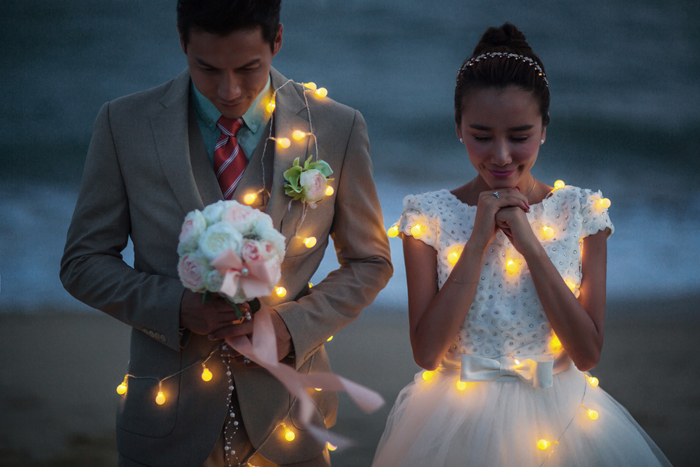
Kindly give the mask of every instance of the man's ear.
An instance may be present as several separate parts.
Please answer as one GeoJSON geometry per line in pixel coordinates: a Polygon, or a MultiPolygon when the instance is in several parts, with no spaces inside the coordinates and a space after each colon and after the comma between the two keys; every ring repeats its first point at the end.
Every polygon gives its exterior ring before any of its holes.
{"type": "Polygon", "coordinates": [[[282,45],[283,41],[283,24],[279,24],[279,25],[273,44],[272,56],[274,57],[279,51],[282,45]]]}
{"type": "Polygon", "coordinates": [[[181,48],[184,54],[185,53],[186,55],[186,45],[184,39],[184,38],[181,32],[178,27],[178,33],[180,41],[181,48]]]}

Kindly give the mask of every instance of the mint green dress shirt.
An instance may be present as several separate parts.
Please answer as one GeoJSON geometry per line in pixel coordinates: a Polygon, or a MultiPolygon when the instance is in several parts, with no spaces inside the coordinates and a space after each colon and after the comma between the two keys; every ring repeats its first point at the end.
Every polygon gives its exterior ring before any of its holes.
{"type": "MultiPolygon", "coordinates": [[[[270,117],[264,106],[272,94],[271,80],[269,76],[267,84],[253,102],[250,107],[242,117],[244,122],[237,136],[238,141],[247,159],[250,160],[261,138],[270,117]]],[[[201,94],[191,81],[190,85],[192,92],[190,93],[195,110],[195,114],[210,160],[213,165],[213,156],[216,143],[220,135],[220,131],[217,125],[217,121],[222,115],[212,103],[205,96],[201,94]]]]}

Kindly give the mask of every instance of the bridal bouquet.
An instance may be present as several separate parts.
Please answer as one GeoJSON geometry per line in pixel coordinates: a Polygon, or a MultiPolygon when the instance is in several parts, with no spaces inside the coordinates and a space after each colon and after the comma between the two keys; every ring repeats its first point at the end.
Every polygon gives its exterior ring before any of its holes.
{"type": "Polygon", "coordinates": [[[281,265],[285,251],[285,237],[273,227],[272,219],[265,213],[234,201],[220,201],[207,207],[203,211],[193,210],[185,218],[179,238],[178,251],[179,256],[178,273],[183,285],[194,292],[203,293],[203,301],[210,301],[213,293],[219,293],[232,305],[239,319],[243,319],[243,312],[239,305],[248,301],[253,313],[259,309],[258,297],[270,295],[281,276],[281,265]]]}

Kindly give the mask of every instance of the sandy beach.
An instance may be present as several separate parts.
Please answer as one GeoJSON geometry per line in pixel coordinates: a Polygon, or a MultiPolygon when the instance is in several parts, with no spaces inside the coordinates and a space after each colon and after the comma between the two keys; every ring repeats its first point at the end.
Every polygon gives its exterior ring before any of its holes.
{"type": "MultiPolygon", "coordinates": [[[[106,315],[77,313],[47,309],[43,314],[0,313],[0,356],[3,362],[0,372],[0,466],[53,466],[116,466],[114,423],[118,396],[114,390],[123,377],[127,365],[129,328],[106,315]]],[[[626,407],[677,467],[695,465],[700,455],[700,392],[697,387],[700,382],[700,320],[691,318],[698,297],[688,297],[672,301],[609,303],[605,346],[601,363],[591,372],[601,380],[601,386],[626,407]]],[[[356,446],[331,454],[334,467],[369,466],[389,411],[399,391],[419,369],[412,360],[406,313],[369,307],[359,319],[337,334],[327,346],[335,372],[378,390],[388,403],[374,415],[363,415],[341,394],[337,432],[356,440],[356,446]]]]}

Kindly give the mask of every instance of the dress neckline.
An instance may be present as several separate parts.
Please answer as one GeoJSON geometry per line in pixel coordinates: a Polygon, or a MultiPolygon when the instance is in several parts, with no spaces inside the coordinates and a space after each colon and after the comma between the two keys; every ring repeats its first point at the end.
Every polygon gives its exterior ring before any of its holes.
{"type": "MultiPolygon", "coordinates": [[[[448,193],[448,195],[452,197],[456,202],[462,205],[467,207],[476,209],[478,206],[468,204],[462,201],[448,189],[442,189],[438,191],[443,191],[448,193]]],[[[543,200],[537,203],[531,204],[530,207],[541,206],[543,202],[549,199],[553,194],[556,189],[554,189],[547,193],[543,200]]]]}

